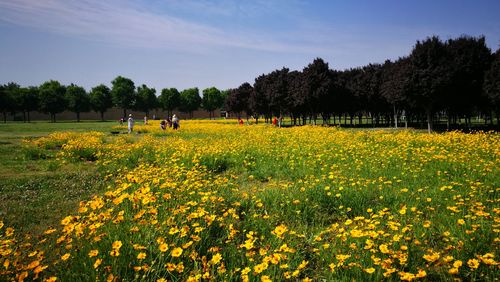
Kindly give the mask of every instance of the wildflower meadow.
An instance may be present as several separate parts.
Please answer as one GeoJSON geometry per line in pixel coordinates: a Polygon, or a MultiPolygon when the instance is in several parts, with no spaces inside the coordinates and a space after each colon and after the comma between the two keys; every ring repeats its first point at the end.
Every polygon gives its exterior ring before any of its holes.
{"type": "MultiPolygon", "coordinates": [[[[158,121],[136,126],[134,134],[111,134],[103,132],[59,132],[25,141],[24,146],[37,153],[50,152],[61,166],[84,162],[96,167],[107,188],[80,202],[73,213],[61,215],[59,225],[44,226],[44,232],[36,237],[26,236],[0,220],[0,281],[313,281],[407,281],[498,280],[500,276],[498,259],[500,222],[499,194],[500,136],[493,132],[476,132],[468,134],[456,132],[426,134],[410,130],[357,130],[317,126],[278,128],[267,124],[239,125],[229,120],[182,121],[180,130],[161,130],[158,121]]],[[[115,127],[115,131],[126,131],[125,127],[115,127]]]]}

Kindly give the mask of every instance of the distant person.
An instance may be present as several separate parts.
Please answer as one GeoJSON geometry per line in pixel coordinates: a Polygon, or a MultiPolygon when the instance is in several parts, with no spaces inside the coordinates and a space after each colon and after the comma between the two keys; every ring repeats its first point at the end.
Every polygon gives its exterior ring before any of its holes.
{"type": "Polygon", "coordinates": [[[120,125],[123,125],[124,121],[124,120],[123,116],[122,119],[121,117],[119,121],[120,125]]]}
{"type": "Polygon", "coordinates": [[[169,128],[172,128],[172,119],[169,117],[168,116],[166,121],[169,128]]]}
{"type": "Polygon", "coordinates": [[[283,118],[280,114],[280,117],[278,119],[278,127],[280,127],[281,129],[283,122],[283,118]]]}
{"type": "Polygon", "coordinates": [[[144,125],[147,125],[148,124],[148,120],[147,116],[144,116],[144,125]]]}
{"type": "Polygon", "coordinates": [[[166,120],[161,120],[160,123],[160,128],[163,130],[167,129],[166,128],[166,122],[167,124],[166,120]]]}
{"type": "Polygon", "coordinates": [[[179,121],[178,117],[174,114],[172,117],[172,119],[173,129],[176,130],[179,128],[179,121]]]}
{"type": "Polygon", "coordinates": [[[277,124],[277,119],[275,116],[272,121],[273,126],[275,126],[276,128],[277,124]]]}
{"type": "Polygon", "coordinates": [[[128,133],[130,134],[133,130],[134,122],[134,118],[133,120],[132,114],[129,114],[128,123],[128,133]]]}
{"type": "Polygon", "coordinates": [[[156,120],[156,115],[154,113],[153,118],[153,120],[156,120]]]}
{"type": "Polygon", "coordinates": [[[238,122],[240,126],[244,124],[244,122],[243,121],[240,117],[238,122]]]}

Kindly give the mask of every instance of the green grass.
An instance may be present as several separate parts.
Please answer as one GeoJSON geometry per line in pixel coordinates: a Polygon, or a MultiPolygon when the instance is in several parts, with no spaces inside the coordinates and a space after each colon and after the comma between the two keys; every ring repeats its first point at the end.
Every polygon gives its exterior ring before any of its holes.
{"type": "Polygon", "coordinates": [[[23,144],[23,140],[38,138],[57,131],[76,131],[80,132],[95,131],[110,132],[113,126],[118,125],[114,122],[59,122],[55,123],[43,122],[22,123],[12,122],[4,124],[0,122],[0,216],[6,225],[14,227],[19,232],[24,233],[28,232],[35,236],[46,229],[46,226],[57,225],[63,215],[74,212],[77,207],[79,201],[87,199],[93,194],[101,191],[104,183],[95,166],[85,162],[75,162],[62,165],[55,157],[55,151],[41,149],[23,144]]]}

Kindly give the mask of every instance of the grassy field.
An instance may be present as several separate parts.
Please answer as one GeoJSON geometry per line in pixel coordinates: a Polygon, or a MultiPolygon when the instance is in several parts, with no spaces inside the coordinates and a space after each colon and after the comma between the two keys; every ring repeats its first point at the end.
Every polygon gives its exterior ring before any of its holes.
{"type": "Polygon", "coordinates": [[[75,162],[63,165],[55,158],[56,150],[39,150],[31,146],[26,142],[56,132],[72,131],[76,132],[97,131],[109,132],[116,123],[106,122],[61,122],[55,123],[41,122],[23,123],[13,122],[4,124],[0,122],[0,217],[6,225],[13,227],[21,233],[30,233],[36,236],[45,230],[48,225],[57,225],[62,215],[75,211],[79,201],[86,199],[92,194],[102,190],[102,180],[98,173],[95,165],[83,162],[75,162]]]}
{"type": "Polygon", "coordinates": [[[110,130],[126,131],[112,123],[61,124],[61,129],[70,128],[80,132],[59,132],[45,135],[60,125],[40,124],[37,131],[30,127],[0,128],[2,138],[1,203],[3,226],[0,231],[0,280],[29,278],[58,279],[63,281],[86,280],[193,281],[206,280],[261,281],[304,280],[324,281],[341,280],[347,281],[414,280],[445,281],[456,279],[484,281],[498,279],[499,175],[500,137],[495,133],[464,133],[428,134],[403,130],[349,130],[332,127],[308,126],[279,129],[266,125],[239,126],[231,121],[182,121],[180,131],[160,130],[157,121],[148,126],[138,125],[135,134],[109,134],[110,130]],[[22,238],[30,230],[36,240],[22,238]]]}

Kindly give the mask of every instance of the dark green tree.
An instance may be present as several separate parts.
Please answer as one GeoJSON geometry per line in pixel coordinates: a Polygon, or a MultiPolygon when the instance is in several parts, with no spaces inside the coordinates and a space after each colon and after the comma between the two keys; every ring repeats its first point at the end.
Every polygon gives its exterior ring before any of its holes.
{"type": "Polygon", "coordinates": [[[52,122],[56,122],[56,114],[61,112],[65,110],[68,104],[65,94],[66,90],[64,86],[59,83],[59,82],[54,80],[50,80],[42,84],[39,88],[39,107],[42,112],[50,114],[52,122]]]}
{"type": "Polygon", "coordinates": [[[450,55],[450,64],[451,78],[449,90],[446,92],[445,107],[448,117],[448,127],[452,116],[465,116],[466,123],[470,125],[470,118],[474,110],[479,109],[483,96],[483,82],[486,71],[489,69],[491,60],[491,50],[486,46],[485,37],[476,38],[467,36],[462,36],[455,39],[451,39],[447,41],[446,46],[450,55]]]}
{"type": "Polygon", "coordinates": [[[72,111],[72,112],[76,113],[77,122],[80,122],[80,112],[86,112],[90,111],[90,100],[89,96],[83,87],[78,86],[74,84],[72,84],[66,87],[66,98],[68,102],[68,110],[72,111]]]}
{"type": "Polygon", "coordinates": [[[199,90],[196,86],[196,88],[191,88],[183,90],[180,94],[180,105],[179,109],[184,112],[189,113],[190,118],[194,117],[193,116],[193,111],[197,110],[200,107],[201,103],[201,98],[199,94],[199,90]]]}
{"type": "Polygon", "coordinates": [[[164,110],[167,111],[167,115],[170,116],[172,115],[172,111],[178,107],[179,107],[180,103],[180,95],[179,91],[175,88],[165,88],[163,89],[162,89],[161,93],[158,99],[160,107],[164,110]]]}
{"type": "Polygon", "coordinates": [[[30,112],[33,111],[38,110],[39,102],[39,91],[37,87],[31,86],[27,88],[21,88],[21,94],[19,106],[23,113],[23,121],[31,122],[30,121],[30,112]]]}
{"type": "Polygon", "coordinates": [[[135,87],[134,83],[131,79],[119,76],[112,81],[112,88],[111,92],[113,100],[114,105],[123,109],[123,117],[126,118],[127,113],[127,109],[131,109],[136,101],[135,87]]]}
{"type": "Polygon", "coordinates": [[[11,111],[12,109],[12,105],[13,103],[12,98],[9,91],[8,92],[5,85],[0,85],[0,110],[2,110],[4,123],[6,123],[7,116],[7,112],[11,111]]]}
{"type": "Polygon", "coordinates": [[[156,95],[156,90],[153,88],[149,88],[144,84],[140,85],[142,86],[137,87],[137,91],[136,102],[134,108],[137,110],[145,112],[146,115],[149,115],[149,111],[158,107],[158,99],[156,95]]]}
{"type": "Polygon", "coordinates": [[[493,56],[493,60],[489,69],[486,73],[485,76],[483,89],[486,96],[490,104],[493,111],[495,112],[497,121],[497,127],[500,127],[500,49],[498,49],[493,56]]]}
{"type": "Polygon", "coordinates": [[[210,113],[208,114],[211,120],[213,116],[213,112],[217,109],[219,109],[223,106],[224,102],[224,98],[221,92],[221,91],[214,87],[210,87],[212,88],[207,88],[203,90],[203,94],[201,106],[210,113]]]}
{"type": "Polygon", "coordinates": [[[424,112],[427,119],[428,132],[433,131],[433,117],[435,113],[443,108],[442,105],[446,96],[446,92],[449,88],[452,73],[450,70],[451,65],[449,53],[445,45],[438,37],[434,36],[421,42],[418,40],[410,55],[410,68],[411,76],[409,85],[408,98],[409,102],[414,106],[424,112]]]}
{"type": "Polygon", "coordinates": [[[225,106],[226,104],[226,110],[230,112],[236,113],[238,118],[240,118],[242,113],[246,113],[248,116],[252,114],[249,104],[249,101],[251,94],[252,96],[253,88],[247,81],[235,89],[232,89],[226,99],[225,106]]]}
{"type": "Polygon", "coordinates": [[[94,111],[99,112],[101,116],[101,120],[104,121],[104,114],[108,109],[112,107],[113,103],[111,94],[110,90],[106,85],[102,84],[101,84],[91,89],[90,95],[90,101],[91,107],[94,111]]]}
{"type": "Polygon", "coordinates": [[[20,104],[21,88],[17,83],[11,82],[3,86],[3,89],[0,94],[0,106],[2,109],[4,116],[4,124],[6,121],[6,113],[9,112],[14,113],[20,109],[20,104]]]}

